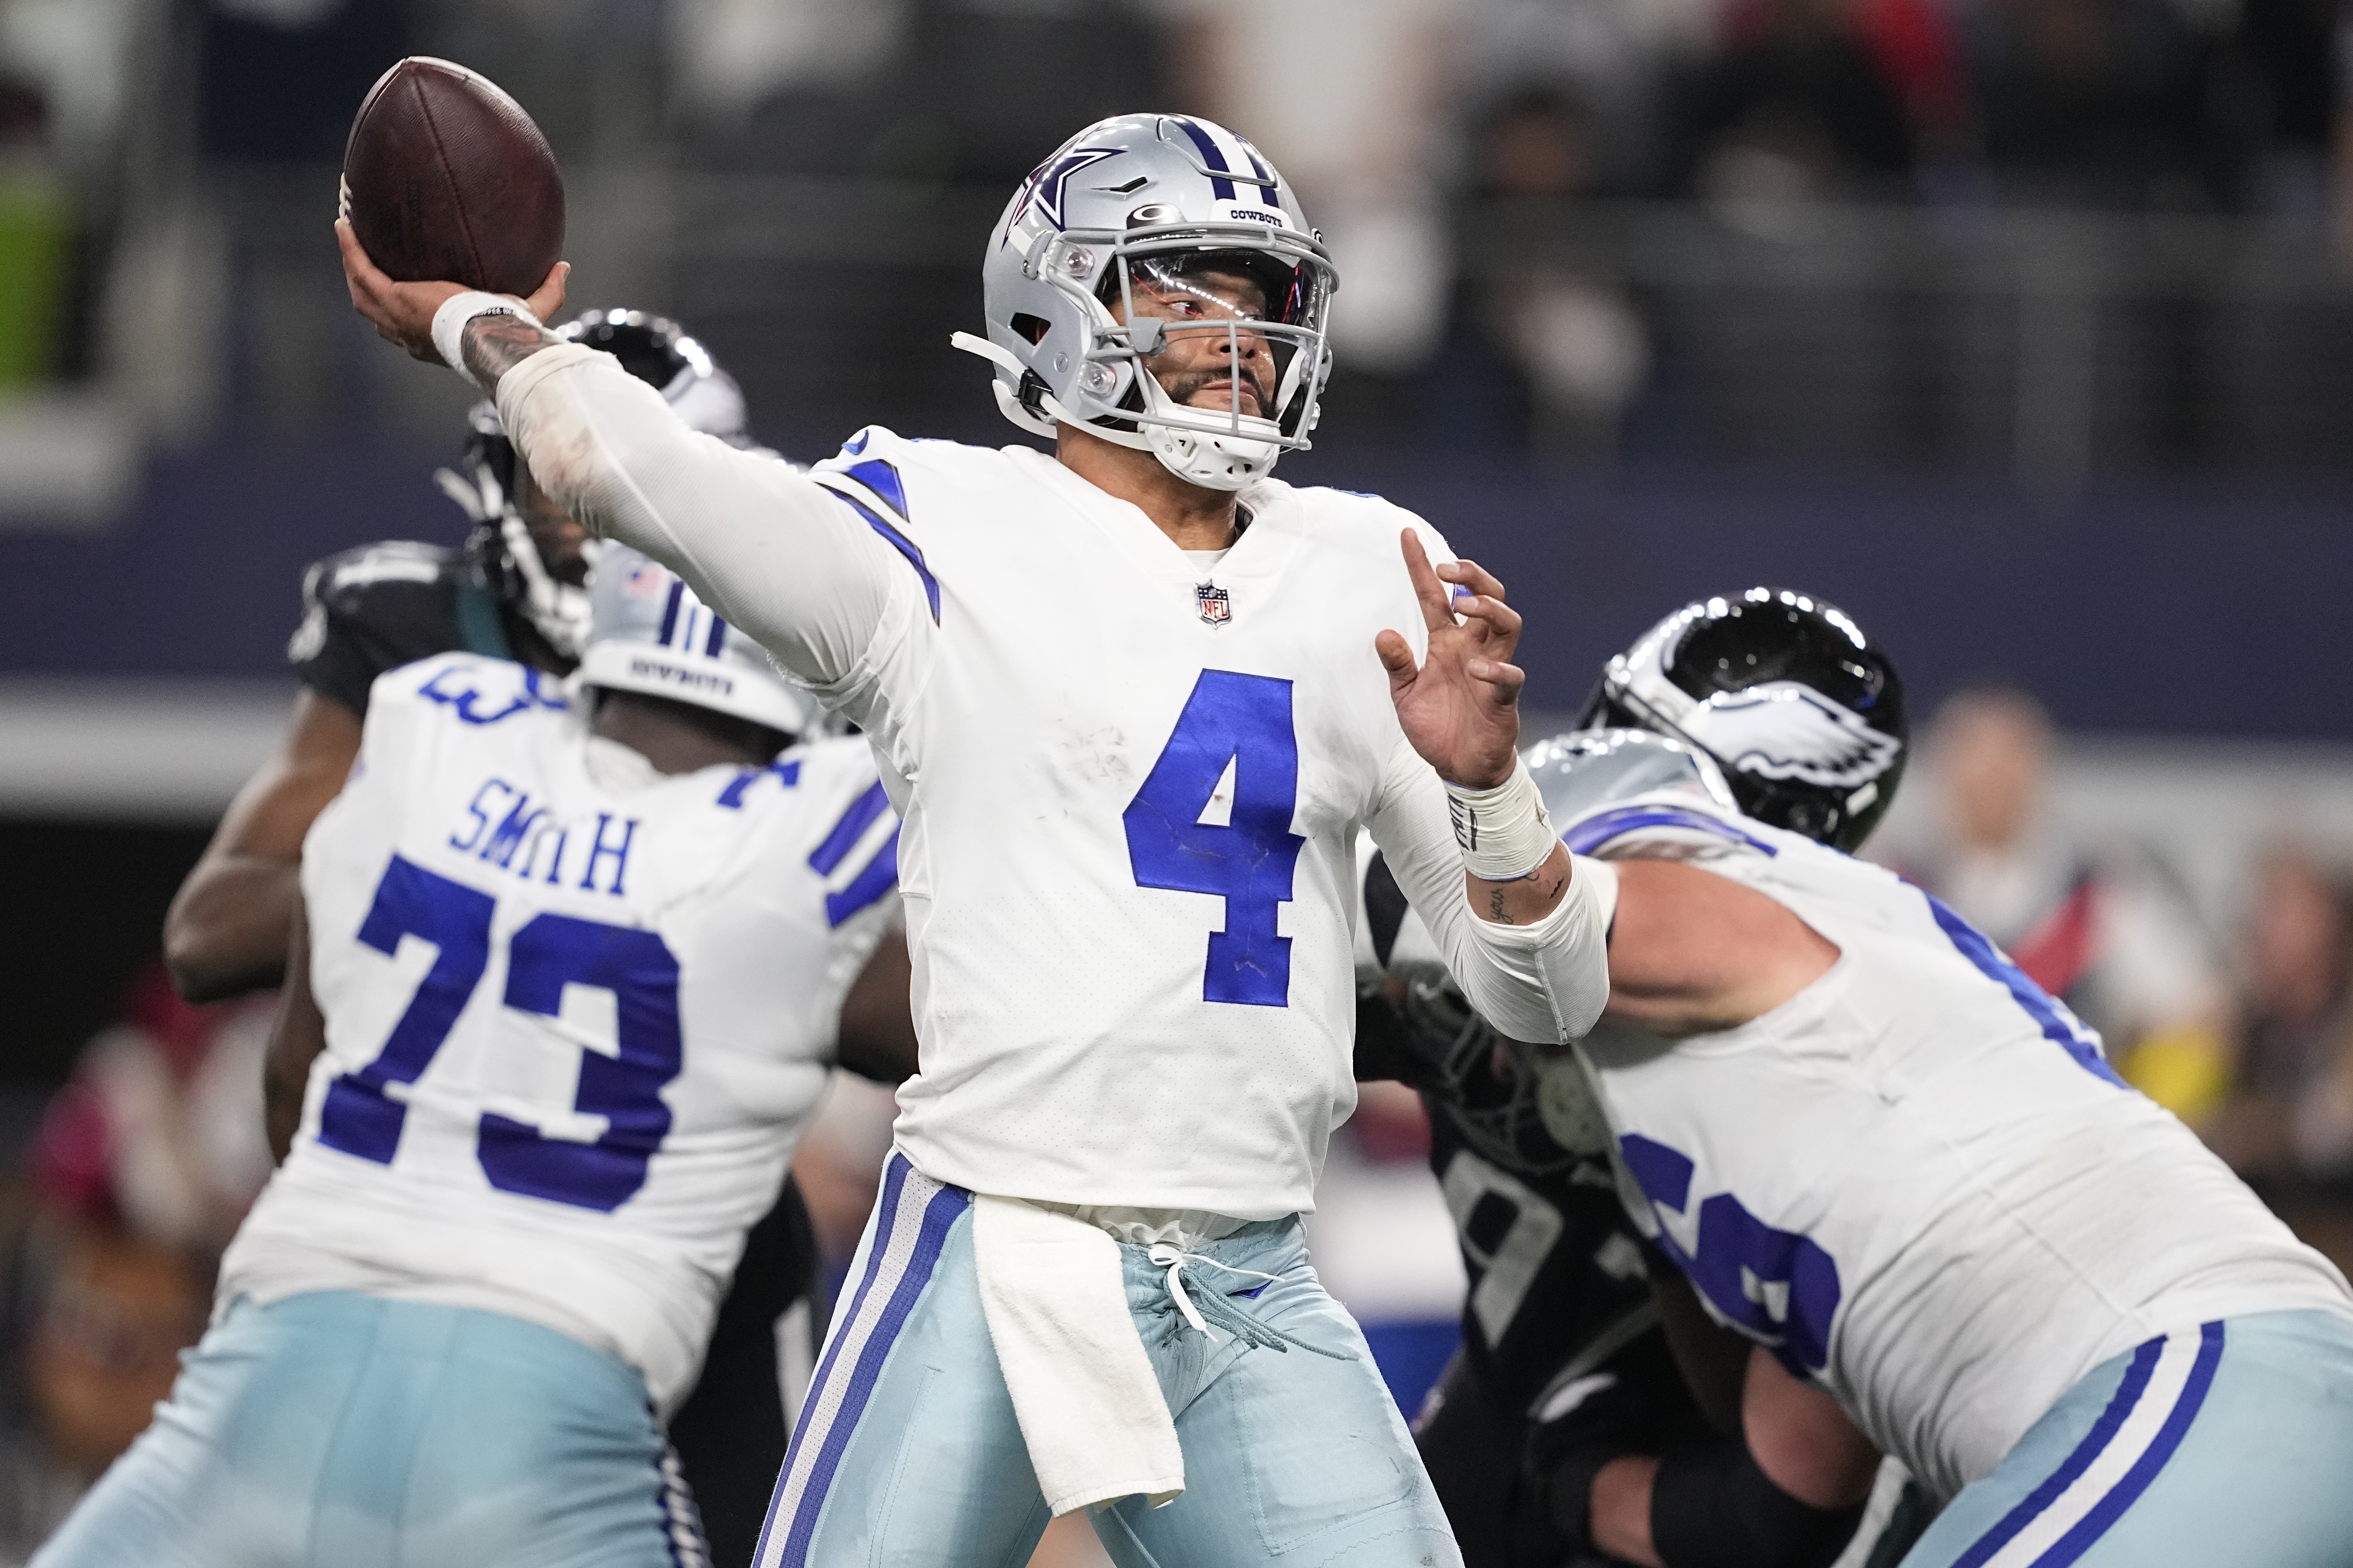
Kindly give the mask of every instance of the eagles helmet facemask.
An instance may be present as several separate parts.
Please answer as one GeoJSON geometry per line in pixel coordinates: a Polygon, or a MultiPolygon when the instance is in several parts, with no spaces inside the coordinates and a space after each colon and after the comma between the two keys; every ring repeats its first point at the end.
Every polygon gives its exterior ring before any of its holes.
{"type": "Polygon", "coordinates": [[[1908,726],[1902,684],[1892,663],[1850,616],[1824,601],[1786,589],[1755,587],[1739,595],[1695,601],[1666,617],[1609,664],[1579,718],[1579,727],[1624,726],[1651,730],[1703,751],[1720,766],[1744,814],[1851,852],[1866,839],[1893,800],[1907,759],[1908,726]]]}
{"type": "Polygon", "coordinates": [[[1307,448],[1330,359],[1325,325],[1337,276],[1318,234],[1308,226],[1288,184],[1248,141],[1203,119],[1135,113],[1102,121],[1072,137],[1020,185],[992,231],[982,269],[987,339],[959,331],[951,341],[996,365],[995,395],[1005,416],[1026,430],[1050,437],[1061,423],[1155,455],[1177,477],[1211,489],[1238,489],[1268,473],[1283,451],[1307,448]],[[1163,384],[1161,361],[1178,339],[1222,339],[1233,371],[1227,407],[1196,407],[1163,384]],[[1242,364],[1265,353],[1269,384],[1250,388],[1259,408],[1245,408],[1242,364]]]}
{"type": "MultiPolygon", "coordinates": [[[[436,481],[476,522],[466,552],[498,597],[520,610],[554,651],[567,658],[578,658],[585,645],[591,613],[587,588],[561,580],[548,569],[515,502],[515,451],[504,433],[494,404],[485,399],[469,410],[469,440],[458,469],[438,469],[436,481]]],[[[620,309],[588,311],[555,329],[556,336],[614,354],[630,374],[656,387],[687,426],[740,447],[750,447],[744,399],[736,384],[698,342],[673,321],[647,312],[620,309]]]]}

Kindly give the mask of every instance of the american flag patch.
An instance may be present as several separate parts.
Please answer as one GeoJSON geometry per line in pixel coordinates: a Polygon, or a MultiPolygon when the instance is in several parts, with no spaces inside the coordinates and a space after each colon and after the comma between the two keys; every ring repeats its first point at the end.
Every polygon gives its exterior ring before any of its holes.
{"type": "Polygon", "coordinates": [[[1229,595],[1227,589],[1205,583],[1197,585],[1196,594],[1201,619],[1205,624],[1220,625],[1230,621],[1229,595]]]}

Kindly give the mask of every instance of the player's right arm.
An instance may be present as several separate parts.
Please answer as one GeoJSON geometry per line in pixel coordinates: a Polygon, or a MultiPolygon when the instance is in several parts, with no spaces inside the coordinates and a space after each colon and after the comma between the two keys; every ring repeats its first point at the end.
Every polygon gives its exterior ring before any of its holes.
{"type": "MultiPolygon", "coordinates": [[[[851,679],[896,601],[903,608],[915,581],[890,547],[845,505],[785,465],[687,429],[654,388],[628,374],[610,355],[566,342],[519,315],[491,313],[464,323],[460,352],[469,374],[493,392],[504,427],[543,491],[592,532],[622,541],[672,568],[725,618],[752,635],[792,673],[821,688],[851,679]]],[[[442,305],[464,291],[453,283],[396,283],[369,262],[345,220],[337,225],[352,300],[380,332],[420,359],[439,360],[432,326],[442,305]]],[[[562,306],[565,266],[561,262],[525,306],[543,321],[562,306]]]]}
{"type": "Polygon", "coordinates": [[[1663,1456],[1624,1455],[1591,1473],[1586,1516],[1588,1539],[1611,1560],[1657,1568],[1674,1563],[1735,1561],[1762,1568],[1828,1568],[1852,1539],[1879,1469],[1880,1455],[1827,1394],[1799,1381],[1760,1347],[1748,1348],[1736,1434],[1663,1456]]]}
{"type": "Polygon", "coordinates": [[[359,748],[363,725],[351,709],[307,686],[298,693],[280,751],[244,784],[167,911],[164,931],[165,963],[177,991],[193,1003],[218,1000],[278,984],[287,958],[289,928],[299,900],[298,879],[302,839],[320,811],[342,789],[359,748]]]}
{"type": "Polygon", "coordinates": [[[1609,946],[1610,994],[1605,1016],[1669,1038],[1734,1028],[1778,1007],[1824,974],[1839,958],[1839,950],[1784,905],[1753,888],[1688,863],[1662,859],[1617,858],[1618,900],[1609,946]]]}

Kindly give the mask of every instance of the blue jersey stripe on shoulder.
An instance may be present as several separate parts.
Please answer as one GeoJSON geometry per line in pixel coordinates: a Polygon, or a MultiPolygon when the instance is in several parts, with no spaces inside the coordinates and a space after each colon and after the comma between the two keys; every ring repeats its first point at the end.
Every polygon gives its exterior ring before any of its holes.
{"type": "Polygon", "coordinates": [[[898,869],[897,859],[900,830],[895,826],[874,857],[843,889],[827,895],[824,903],[829,927],[839,927],[860,911],[878,901],[896,885],[898,869]]]}
{"type": "Polygon", "coordinates": [[[1986,937],[1943,901],[1922,890],[1935,921],[1956,947],[1979,971],[2004,986],[2046,1037],[2060,1046],[2087,1071],[2118,1087],[2128,1087],[2105,1058],[2098,1037],[2073,1017],[2072,1012],[2050,995],[1986,937]]]}
{"type": "Polygon", "coordinates": [[[1730,824],[1704,814],[1666,806],[1629,805],[1601,812],[1577,821],[1562,835],[1563,843],[1574,853],[1589,854],[1608,842],[1642,827],[1665,826],[1698,831],[1747,845],[1769,856],[1778,855],[1778,847],[1730,824]]]}
{"type": "Polygon", "coordinates": [[[849,807],[808,858],[807,864],[821,875],[828,875],[837,868],[877,818],[888,808],[888,796],[879,781],[863,793],[849,807]]]}
{"type": "Polygon", "coordinates": [[[907,560],[923,584],[929,608],[936,625],[940,622],[942,612],[942,595],[938,581],[929,567],[920,548],[890,522],[857,499],[839,490],[828,490],[859,513],[876,532],[881,536],[907,560]]]}
{"type": "Polygon", "coordinates": [[[843,470],[846,476],[864,485],[903,521],[911,516],[902,479],[896,468],[886,459],[876,458],[854,464],[843,470]]]}

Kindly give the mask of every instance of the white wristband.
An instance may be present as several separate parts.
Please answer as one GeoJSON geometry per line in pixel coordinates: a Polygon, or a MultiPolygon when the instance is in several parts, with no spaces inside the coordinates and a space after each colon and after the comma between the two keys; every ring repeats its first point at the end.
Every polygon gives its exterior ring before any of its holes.
{"type": "Polygon", "coordinates": [[[528,309],[512,298],[482,291],[465,291],[450,297],[437,310],[430,328],[433,343],[444,363],[487,393],[495,389],[482,385],[464,362],[462,354],[462,333],[469,321],[480,315],[510,314],[536,326],[541,325],[528,309]]]}
{"type": "Polygon", "coordinates": [[[1510,881],[1525,877],[1543,864],[1557,842],[1541,795],[1525,763],[1515,758],[1512,773],[1500,784],[1484,790],[1446,784],[1450,813],[1466,868],[1472,876],[1490,881],[1510,881]]]}

